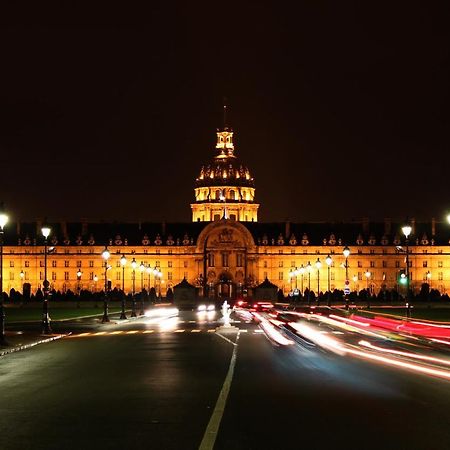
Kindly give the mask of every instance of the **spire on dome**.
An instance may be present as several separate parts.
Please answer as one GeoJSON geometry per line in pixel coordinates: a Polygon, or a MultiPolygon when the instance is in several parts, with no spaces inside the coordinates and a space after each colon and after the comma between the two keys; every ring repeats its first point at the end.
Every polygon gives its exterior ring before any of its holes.
{"type": "Polygon", "coordinates": [[[216,149],[220,150],[220,153],[215,157],[221,159],[232,157],[233,158],[235,157],[234,153],[233,134],[232,129],[228,127],[227,122],[227,113],[228,108],[226,98],[224,98],[223,113],[223,126],[222,130],[217,129],[217,140],[216,149]]]}

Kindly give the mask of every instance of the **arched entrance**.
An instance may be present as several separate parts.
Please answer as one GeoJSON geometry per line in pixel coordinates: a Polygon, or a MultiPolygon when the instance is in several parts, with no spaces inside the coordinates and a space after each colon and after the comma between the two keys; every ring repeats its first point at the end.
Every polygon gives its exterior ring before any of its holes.
{"type": "Polygon", "coordinates": [[[248,257],[256,252],[253,238],[247,228],[240,223],[232,220],[222,219],[223,220],[211,223],[201,232],[197,241],[197,251],[203,255],[199,269],[199,275],[205,280],[204,295],[212,298],[233,299],[245,290],[247,281],[254,272],[254,256],[248,257]]]}

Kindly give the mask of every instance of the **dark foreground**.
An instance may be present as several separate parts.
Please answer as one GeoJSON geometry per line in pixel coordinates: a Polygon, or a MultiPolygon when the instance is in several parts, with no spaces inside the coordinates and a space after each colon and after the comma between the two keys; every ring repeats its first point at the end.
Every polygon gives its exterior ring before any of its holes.
{"type": "MultiPolygon", "coordinates": [[[[197,449],[201,443],[228,372],[234,345],[212,331],[217,325],[214,319],[198,318],[195,313],[183,312],[176,318],[162,320],[148,319],[93,329],[79,329],[72,337],[4,357],[0,361],[0,449],[16,449],[197,449]]],[[[234,376],[215,444],[215,449],[338,449],[450,449],[450,383],[445,381],[298,346],[274,347],[256,325],[241,323],[234,376]]],[[[237,333],[223,335],[234,343],[237,333]]]]}

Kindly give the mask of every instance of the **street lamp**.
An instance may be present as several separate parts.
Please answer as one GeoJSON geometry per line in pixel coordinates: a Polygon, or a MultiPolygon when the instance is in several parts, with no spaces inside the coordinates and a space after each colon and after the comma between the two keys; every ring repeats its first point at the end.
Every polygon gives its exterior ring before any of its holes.
{"type": "Polygon", "coordinates": [[[299,270],[298,270],[301,276],[301,289],[302,297],[304,292],[303,290],[304,276],[305,268],[302,264],[299,270]]]}
{"type": "Polygon", "coordinates": [[[135,260],[135,258],[133,258],[131,263],[132,271],[132,310],[131,317],[136,317],[135,298],[135,272],[137,267],[137,263],[135,260]]]}
{"type": "Polygon", "coordinates": [[[121,311],[120,320],[126,320],[127,318],[125,311],[125,267],[127,263],[127,259],[123,253],[120,259],[120,263],[122,267],[122,286],[121,307],[121,311]]]}
{"type": "Polygon", "coordinates": [[[140,292],[141,306],[140,315],[143,316],[144,314],[144,296],[143,292],[144,288],[144,272],[146,268],[143,262],[141,261],[139,268],[140,268],[141,276],[141,294],[140,292]]]}
{"type": "Polygon", "coordinates": [[[94,284],[94,290],[95,294],[97,292],[97,288],[98,276],[96,275],[95,274],[93,278],[94,284]]]}
{"type": "Polygon", "coordinates": [[[146,266],[146,271],[148,275],[148,289],[150,295],[151,276],[151,274],[153,271],[149,263],[147,267],[146,266]]]}
{"type": "Polygon", "coordinates": [[[319,258],[318,258],[315,264],[315,265],[317,269],[317,303],[319,303],[320,285],[320,269],[322,265],[322,264],[319,258]]]}
{"type": "Polygon", "coordinates": [[[107,277],[108,265],[108,260],[110,257],[110,253],[107,247],[105,245],[105,248],[102,253],[101,255],[105,262],[105,268],[104,279],[105,277],[104,286],[104,315],[103,313],[102,323],[110,322],[110,320],[108,316],[108,305],[107,301],[108,283],[107,277]]]}
{"type": "Polygon", "coordinates": [[[81,287],[81,281],[82,273],[80,269],[77,272],[77,285],[78,295],[80,295],[81,287]]]}
{"type": "Polygon", "coordinates": [[[312,267],[310,262],[308,260],[307,266],[306,264],[306,269],[308,273],[308,306],[310,306],[311,302],[311,288],[310,284],[311,278],[311,273],[312,267]]]}
{"type": "Polygon", "coordinates": [[[411,233],[412,229],[412,227],[408,224],[407,224],[402,227],[402,231],[405,237],[406,245],[406,289],[407,289],[406,293],[406,297],[407,317],[409,317],[409,310],[410,304],[409,300],[410,292],[410,286],[409,263],[409,237],[411,233]]]}
{"type": "Polygon", "coordinates": [[[327,282],[328,300],[328,306],[331,306],[331,299],[330,280],[330,268],[332,263],[332,259],[330,255],[328,255],[325,260],[325,261],[327,265],[327,282]]]}
{"type": "Polygon", "coordinates": [[[48,300],[49,282],[47,279],[47,252],[48,238],[52,229],[48,226],[44,225],[41,229],[41,232],[44,238],[44,279],[43,284],[44,298],[43,305],[42,328],[42,334],[51,334],[52,332],[50,325],[50,319],[48,311],[48,300]]]}
{"type": "Polygon", "coordinates": [[[155,291],[156,289],[156,283],[157,279],[159,280],[158,289],[158,297],[161,297],[161,279],[162,273],[155,265],[155,268],[153,270],[154,277],[154,281],[155,291]]]}
{"type": "Polygon", "coordinates": [[[347,311],[349,308],[349,293],[348,295],[349,290],[348,269],[348,258],[350,254],[350,249],[346,245],[343,250],[343,254],[345,258],[345,284],[344,291],[346,307],[347,311]]]}
{"type": "Polygon", "coordinates": [[[426,276],[428,284],[429,282],[430,290],[431,288],[431,281],[432,275],[430,271],[427,271],[426,276]]]}
{"type": "Polygon", "coordinates": [[[293,291],[292,287],[292,283],[295,277],[295,289],[297,289],[297,268],[294,268],[290,270],[289,274],[291,286],[291,292],[293,291]]]}
{"type": "Polygon", "coordinates": [[[369,280],[371,276],[371,273],[368,269],[365,273],[366,281],[366,290],[369,291],[369,280]]]}
{"type": "Polygon", "coordinates": [[[3,287],[3,242],[4,228],[8,222],[9,218],[7,214],[3,211],[3,207],[4,206],[0,205],[0,343],[5,343],[5,317],[3,301],[4,300],[3,287]]]}

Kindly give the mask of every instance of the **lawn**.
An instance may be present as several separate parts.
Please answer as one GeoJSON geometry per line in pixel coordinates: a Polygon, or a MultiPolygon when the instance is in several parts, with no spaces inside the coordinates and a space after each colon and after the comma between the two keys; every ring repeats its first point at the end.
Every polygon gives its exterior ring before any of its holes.
{"type": "MultiPolygon", "coordinates": [[[[103,308],[101,307],[96,308],[92,307],[83,307],[77,308],[72,307],[62,308],[60,307],[52,309],[50,303],[49,312],[50,316],[53,321],[83,316],[102,315],[103,313],[103,308]]],[[[40,321],[42,318],[42,309],[35,307],[26,307],[22,308],[5,308],[6,323],[33,321],[40,321]]],[[[109,307],[109,313],[116,313],[120,311],[120,307],[109,307]]]]}

